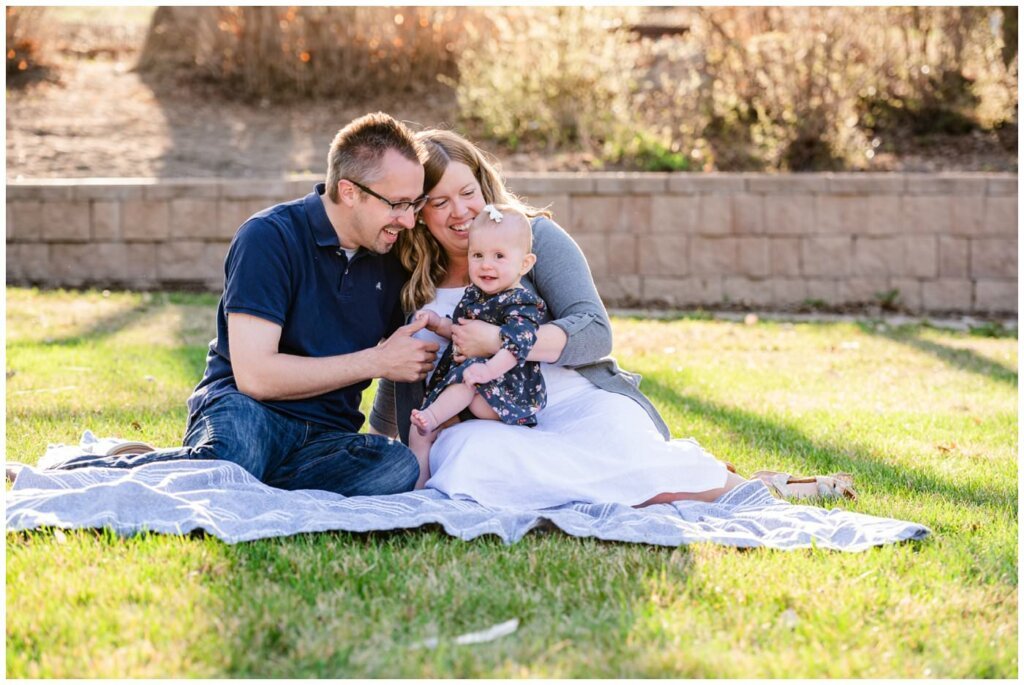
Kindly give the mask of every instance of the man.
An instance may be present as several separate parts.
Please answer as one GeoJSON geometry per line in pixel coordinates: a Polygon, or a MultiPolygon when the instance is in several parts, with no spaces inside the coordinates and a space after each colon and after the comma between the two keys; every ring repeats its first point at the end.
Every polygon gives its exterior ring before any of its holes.
{"type": "Polygon", "coordinates": [[[91,466],[124,467],[174,459],[223,459],[237,463],[265,483],[285,489],[324,489],[348,496],[389,494],[413,489],[419,471],[415,457],[403,444],[382,436],[358,433],[365,417],[358,411],[362,392],[374,377],[406,382],[423,379],[432,366],[438,346],[410,337],[424,322],[404,326],[399,295],[406,274],[390,251],[401,231],[413,229],[416,212],[424,205],[422,149],[405,126],[382,112],[358,118],[339,131],[329,150],[327,180],[306,197],[259,211],[238,229],[225,259],[225,288],[218,307],[216,338],[210,343],[205,374],[188,401],[190,415],[182,448],[124,457],[77,456],[56,468],[91,466]]]}

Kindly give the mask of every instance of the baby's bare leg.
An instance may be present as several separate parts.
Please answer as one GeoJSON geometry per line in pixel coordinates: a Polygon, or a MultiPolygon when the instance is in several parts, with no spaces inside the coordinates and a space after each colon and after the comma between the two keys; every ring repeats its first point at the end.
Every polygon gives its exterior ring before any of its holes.
{"type": "Polygon", "coordinates": [[[426,434],[421,434],[417,431],[410,431],[409,437],[410,449],[414,454],[417,460],[419,467],[419,476],[413,489],[422,489],[430,476],[429,465],[429,453],[432,445],[438,435],[438,431],[433,431],[426,434]]]}
{"type": "Polygon", "coordinates": [[[470,410],[477,418],[493,420],[498,420],[499,418],[497,414],[494,410],[487,402],[485,398],[478,394],[475,394],[468,406],[470,410]]]}
{"type": "Polygon", "coordinates": [[[451,427],[459,422],[459,417],[453,417],[442,424],[435,430],[424,435],[416,431],[409,431],[409,445],[417,460],[419,467],[419,477],[413,489],[422,489],[430,478],[429,453],[441,430],[451,427]]]}
{"type": "Polygon", "coordinates": [[[475,389],[463,383],[458,383],[450,386],[443,390],[434,402],[422,410],[413,410],[411,416],[412,423],[421,434],[429,433],[467,407],[476,395],[475,389]]]}

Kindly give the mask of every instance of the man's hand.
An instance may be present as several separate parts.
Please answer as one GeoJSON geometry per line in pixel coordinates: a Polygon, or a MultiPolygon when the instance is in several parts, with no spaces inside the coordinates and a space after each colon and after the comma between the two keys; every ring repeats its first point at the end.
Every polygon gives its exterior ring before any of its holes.
{"type": "Polygon", "coordinates": [[[411,338],[412,334],[423,328],[423,321],[399,328],[391,337],[374,347],[349,353],[323,357],[306,357],[279,352],[281,326],[255,316],[241,313],[228,313],[228,323],[231,361],[238,389],[243,393],[259,401],[303,399],[316,396],[371,379],[384,377],[396,381],[415,381],[423,379],[432,367],[438,345],[411,338]]]}
{"type": "Polygon", "coordinates": [[[469,385],[473,386],[489,382],[495,379],[495,377],[489,368],[483,363],[478,362],[471,365],[464,370],[463,375],[463,382],[469,385]]]}
{"type": "Polygon", "coordinates": [[[423,380],[433,367],[438,347],[436,343],[427,342],[411,337],[415,333],[427,325],[427,318],[418,318],[411,323],[399,328],[388,338],[378,345],[377,349],[381,365],[381,377],[398,382],[410,382],[423,380]]]}

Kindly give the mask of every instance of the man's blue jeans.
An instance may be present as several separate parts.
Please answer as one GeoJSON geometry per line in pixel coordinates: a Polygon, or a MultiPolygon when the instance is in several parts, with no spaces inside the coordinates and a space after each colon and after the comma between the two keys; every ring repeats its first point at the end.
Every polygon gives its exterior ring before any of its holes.
{"type": "Polygon", "coordinates": [[[130,468],[154,462],[187,459],[218,459],[234,462],[268,485],[287,490],[312,489],[327,490],[347,496],[392,494],[412,490],[418,477],[419,470],[415,456],[404,444],[383,436],[355,433],[328,428],[283,415],[240,393],[231,393],[217,399],[195,416],[187,428],[182,447],[140,454],[114,457],[87,455],[72,458],[55,468],[70,469],[92,466],[111,468],[130,468]]]}

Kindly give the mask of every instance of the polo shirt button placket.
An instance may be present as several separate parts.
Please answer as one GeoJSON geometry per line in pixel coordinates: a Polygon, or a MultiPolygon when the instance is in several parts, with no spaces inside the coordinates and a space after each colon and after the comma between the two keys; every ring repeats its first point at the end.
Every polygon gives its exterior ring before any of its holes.
{"type": "Polygon", "coordinates": [[[339,293],[344,291],[345,281],[345,276],[349,275],[350,267],[350,261],[341,247],[336,250],[336,256],[343,258],[345,261],[345,268],[339,282],[338,289],[339,293]]]}

